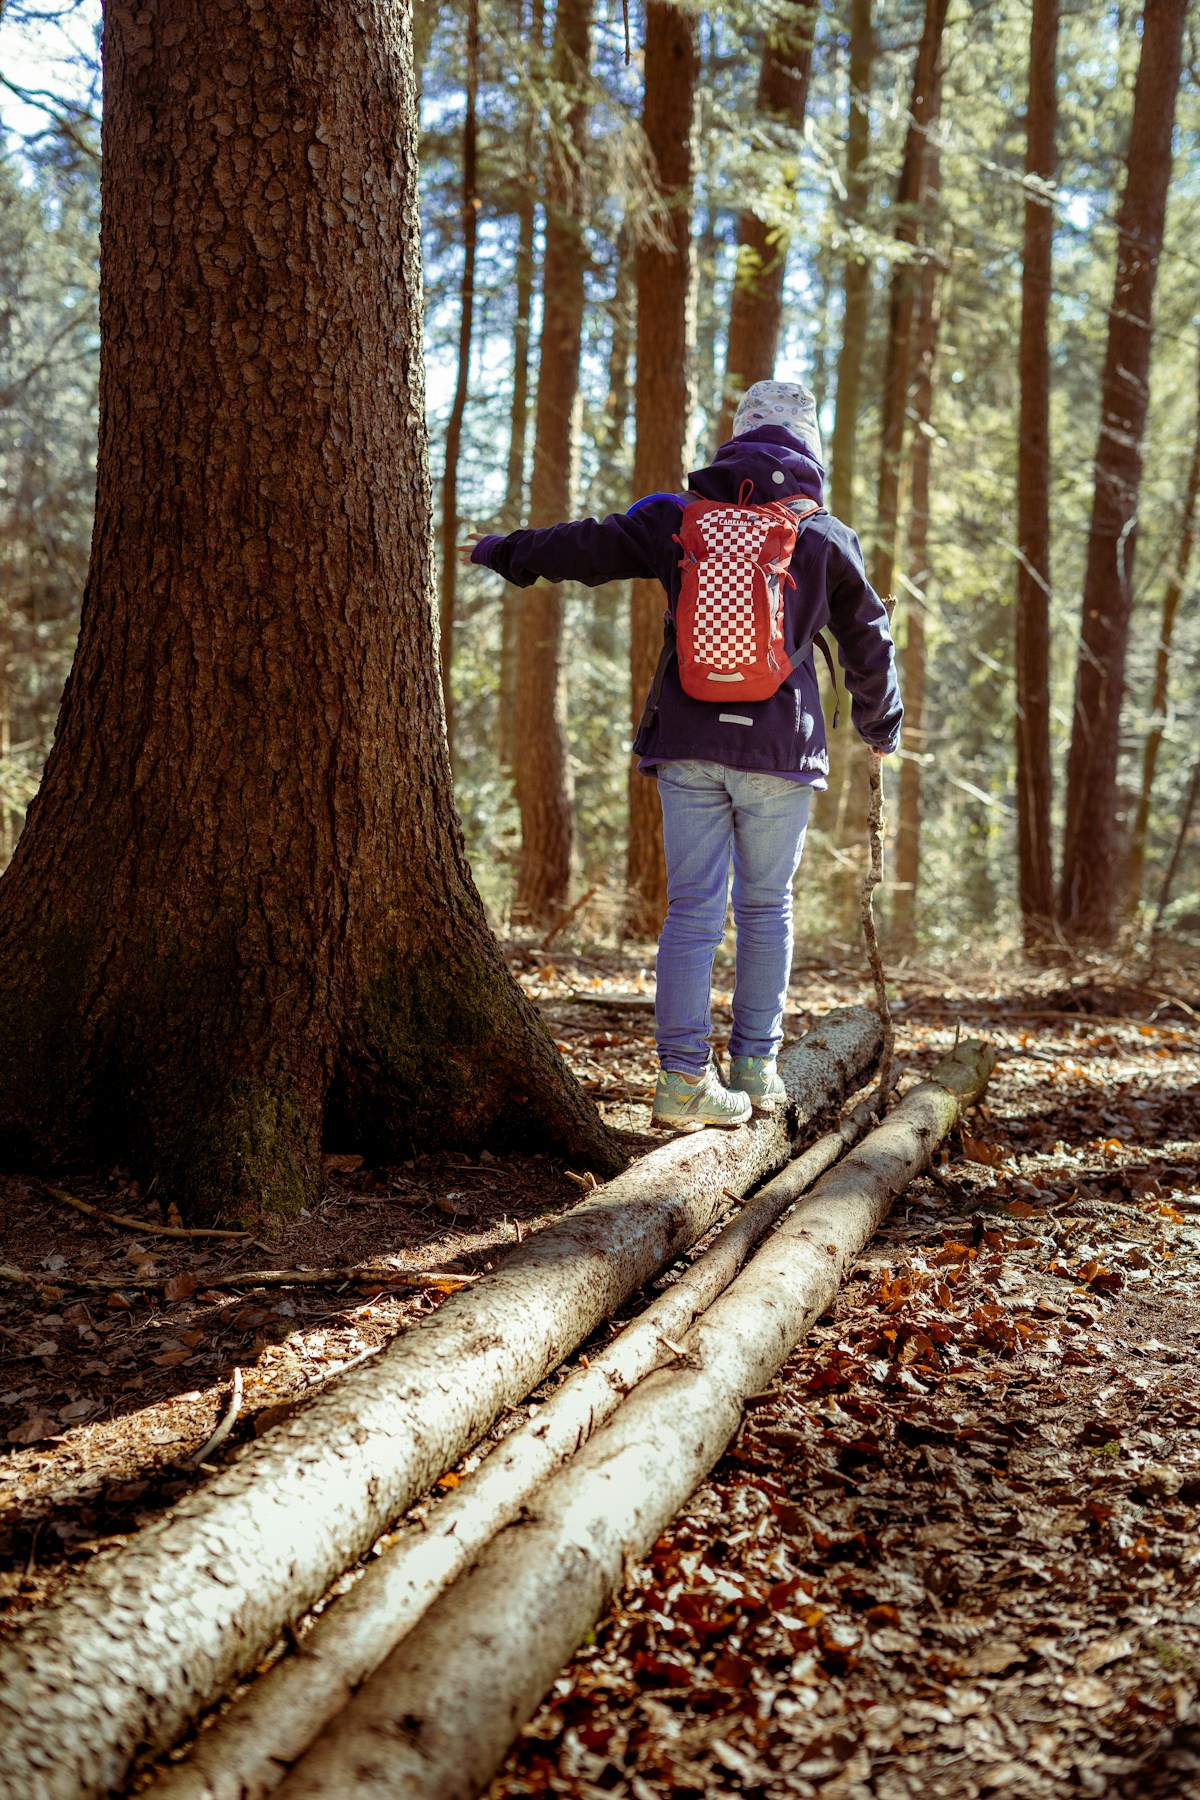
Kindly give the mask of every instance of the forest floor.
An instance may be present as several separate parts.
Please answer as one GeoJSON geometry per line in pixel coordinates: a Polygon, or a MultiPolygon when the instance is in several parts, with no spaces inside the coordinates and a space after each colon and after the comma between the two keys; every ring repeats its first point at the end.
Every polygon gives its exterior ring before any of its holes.
{"type": "MultiPolygon", "coordinates": [[[[718,1794],[890,1800],[981,1795],[1171,1797],[1195,1794],[1200,1776],[1200,979],[1183,971],[1151,981],[1103,964],[1045,973],[979,960],[969,973],[902,969],[898,1048],[905,1071],[919,1076],[963,1033],[985,1036],[1001,1057],[986,1100],[869,1246],[836,1305],[748,1413],[735,1444],[627,1584],[512,1751],[488,1794],[672,1800],[718,1794]]],[[[124,1540],[350,1363],[365,1357],[578,1198],[589,1177],[548,1157],[434,1156],[370,1170],[330,1158],[325,1198],[310,1214],[249,1241],[166,1237],[83,1215],[34,1178],[0,1179],[3,1263],[33,1277],[0,1290],[0,1634],[103,1546],[124,1540]],[[228,1407],[235,1368],[244,1386],[233,1432],[200,1468],[196,1459],[228,1407]],[[338,1274],[279,1286],[260,1275],[301,1268],[338,1274]]],[[[624,956],[513,949],[513,965],[580,1077],[633,1150],[651,1148],[652,966],[624,956]]],[[[868,997],[860,969],[798,969],[786,1025],[793,1036],[831,1006],[868,997]]],[[[70,1191],[93,1206],[163,1224],[155,1203],[116,1172],[70,1191]]],[[[728,971],[718,964],[716,1024],[728,1028],[728,971]]]]}

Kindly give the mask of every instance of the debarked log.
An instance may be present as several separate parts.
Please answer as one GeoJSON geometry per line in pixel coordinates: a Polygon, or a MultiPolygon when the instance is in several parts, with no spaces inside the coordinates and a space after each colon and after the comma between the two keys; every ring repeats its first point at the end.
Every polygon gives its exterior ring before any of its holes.
{"type": "Polygon", "coordinates": [[[419,1524],[408,1526],[367,1568],[355,1587],[323,1611],[294,1654],[282,1657],[195,1741],[189,1758],[164,1774],[150,1791],[154,1800],[263,1800],[374,1669],[504,1524],[515,1518],[543,1481],[604,1423],[638,1382],[680,1352],[677,1341],[735,1277],[753,1246],[865,1129],[873,1114],[865,1104],[812,1144],[740,1209],[699,1258],[603,1351],[575,1370],[527,1422],[516,1428],[419,1524]]]}
{"type": "MultiPolygon", "coordinates": [[[[503,1264],[250,1446],[237,1462],[127,1543],[99,1556],[0,1647],[0,1794],[7,1800],[91,1800],[125,1784],[138,1755],[168,1746],[368,1549],[401,1513],[620,1304],[709,1229],[726,1205],[726,1189],[742,1194],[787,1161],[790,1122],[777,1115],[728,1133],[705,1132],[655,1151],[510,1253],[503,1264]]],[[[878,1016],[868,1009],[847,1007],[818,1022],[785,1059],[784,1077],[801,1123],[838,1102],[872,1067],[881,1043],[878,1016]]]]}
{"type": "Polygon", "coordinates": [[[619,1584],[627,1557],[643,1554],[718,1459],[739,1426],[745,1398],[768,1384],[813,1321],[833,1302],[845,1270],[883,1219],[893,1199],[929,1162],[933,1149],[985,1087],[995,1058],[978,1043],[964,1045],[821,1181],[686,1336],[680,1361],[647,1377],[566,1467],[549,1479],[518,1521],[499,1532],[472,1570],[453,1585],[370,1679],[279,1789],[280,1800],[374,1800],[402,1794],[406,1800],[468,1800],[486,1785],[509,1745],[619,1584]]]}

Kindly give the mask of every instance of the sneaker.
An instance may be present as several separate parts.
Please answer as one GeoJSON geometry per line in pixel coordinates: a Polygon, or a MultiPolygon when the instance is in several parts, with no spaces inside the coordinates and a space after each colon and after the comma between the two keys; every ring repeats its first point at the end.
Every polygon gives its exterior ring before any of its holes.
{"type": "Polygon", "coordinates": [[[747,1096],[755,1112],[771,1112],[787,1102],[787,1093],[783,1082],[777,1072],[776,1057],[738,1056],[731,1057],[729,1089],[747,1096]]]}
{"type": "Polygon", "coordinates": [[[652,1126],[686,1132],[699,1130],[706,1126],[734,1127],[747,1123],[752,1115],[751,1103],[745,1094],[731,1092],[722,1083],[711,1062],[700,1076],[693,1077],[677,1072],[662,1070],[658,1076],[651,1122],[652,1126]]]}

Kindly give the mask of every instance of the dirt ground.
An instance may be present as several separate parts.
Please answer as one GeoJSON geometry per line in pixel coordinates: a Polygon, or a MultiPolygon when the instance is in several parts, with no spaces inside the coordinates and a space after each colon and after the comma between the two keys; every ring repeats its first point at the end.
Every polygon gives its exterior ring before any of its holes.
{"type": "MultiPolygon", "coordinates": [[[[988,1097],[869,1247],[837,1304],[748,1413],[737,1442],[630,1581],[514,1748],[489,1796],[757,1796],[1187,1796],[1200,1789],[1200,1297],[1200,982],[1094,966],[1037,975],[1019,966],[978,968],[968,986],[927,969],[902,969],[899,1044],[906,1080],[923,1072],[962,1033],[985,1035],[1001,1057],[988,1097]]],[[[548,1157],[492,1157],[483,1152],[367,1169],[334,1159],[319,1206],[256,1240],[170,1237],[84,1215],[40,1179],[7,1177],[0,1191],[0,1634],[101,1547],[125,1539],[352,1361],[365,1357],[578,1198],[589,1177],[548,1157]],[[229,1436],[205,1450],[229,1408],[237,1369],[243,1391],[229,1436]],[[262,1277],[299,1269],[319,1277],[302,1283],[262,1277]]],[[[584,1084],[635,1151],[661,1140],[647,1128],[653,1065],[651,971],[634,959],[513,949],[513,964],[584,1084]]],[[[798,970],[786,1026],[793,1036],[831,1005],[868,997],[858,967],[798,970]]],[[[162,1211],[115,1170],[108,1181],[72,1184],[73,1198],[159,1226],[162,1211]]],[[[717,1026],[729,1020],[719,964],[717,1026]]]]}

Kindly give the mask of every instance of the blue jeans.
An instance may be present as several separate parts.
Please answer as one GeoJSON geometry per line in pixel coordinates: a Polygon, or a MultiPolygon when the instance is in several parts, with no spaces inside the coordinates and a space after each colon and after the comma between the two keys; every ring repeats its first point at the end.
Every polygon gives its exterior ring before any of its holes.
{"type": "Polygon", "coordinates": [[[792,958],[792,883],[801,858],[811,802],[811,787],[770,774],[744,771],[707,761],[684,761],[661,765],[658,771],[668,885],[668,914],[658,943],[656,1037],[661,1066],[689,1075],[701,1073],[709,1058],[711,972],[723,936],[729,892],[730,852],[733,866],[732,898],[736,929],[736,974],[730,1054],[774,1057],[782,1040],[782,1022],[792,958]]]}

